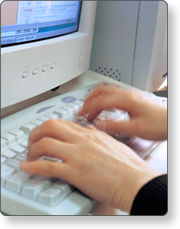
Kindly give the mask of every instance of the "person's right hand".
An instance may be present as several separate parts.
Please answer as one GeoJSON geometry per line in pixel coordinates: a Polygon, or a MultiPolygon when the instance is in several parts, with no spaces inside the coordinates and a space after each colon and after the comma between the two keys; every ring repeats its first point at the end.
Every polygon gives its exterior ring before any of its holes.
{"type": "Polygon", "coordinates": [[[123,110],[128,112],[130,118],[129,122],[125,121],[121,121],[103,120],[96,123],[96,128],[109,132],[117,134],[121,132],[130,135],[134,135],[145,139],[152,140],[167,140],[167,104],[161,101],[158,97],[150,95],[144,92],[141,92],[137,90],[129,90],[120,88],[115,85],[109,84],[100,84],[86,99],[82,109],[79,113],[79,115],[83,115],[88,114],[87,117],[88,120],[94,120],[102,111],[114,108],[123,110]]]}

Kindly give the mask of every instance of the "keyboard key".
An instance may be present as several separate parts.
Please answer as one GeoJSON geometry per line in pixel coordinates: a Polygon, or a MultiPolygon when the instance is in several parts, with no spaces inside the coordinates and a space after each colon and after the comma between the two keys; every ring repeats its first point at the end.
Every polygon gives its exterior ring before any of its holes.
{"type": "Polygon", "coordinates": [[[23,154],[26,153],[27,149],[24,147],[18,144],[13,146],[10,148],[10,149],[15,152],[19,154],[23,154]]]}
{"type": "Polygon", "coordinates": [[[49,206],[54,206],[63,200],[65,196],[63,194],[62,190],[54,188],[49,188],[45,190],[44,190],[39,194],[38,201],[49,206]]]}
{"type": "Polygon", "coordinates": [[[11,150],[10,149],[6,149],[8,150],[5,150],[1,152],[2,156],[6,157],[7,159],[11,159],[16,158],[17,154],[11,150]]]}
{"type": "Polygon", "coordinates": [[[22,130],[16,129],[13,130],[8,133],[15,135],[17,141],[23,139],[25,136],[25,134],[22,130]]]}
{"type": "Polygon", "coordinates": [[[74,191],[75,188],[64,181],[62,180],[54,179],[54,178],[50,180],[53,183],[52,186],[45,190],[44,190],[39,194],[38,201],[42,203],[46,204],[50,206],[53,206],[59,203],[74,191]]]}
{"type": "Polygon", "coordinates": [[[60,109],[55,110],[54,113],[58,115],[60,119],[61,118],[66,118],[68,115],[68,111],[60,108],[60,109]]]}
{"type": "Polygon", "coordinates": [[[23,141],[19,142],[19,144],[26,148],[28,147],[28,138],[24,139],[23,141]]]}
{"type": "Polygon", "coordinates": [[[76,104],[78,104],[76,105],[82,106],[84,102],[80,100],[77,100],[72,103],[76,104]]]}
{"type": "Polygon", "coordinates": [[[72,192],[75,188],[71,185],[70,185],[64,181],[62,180],[58,180],[58,181],[54,183],[51,187],[54,188],[60,189],[62,192],[64,196],[65,197],[69,195],[71,192],[72,194],[72,192]]]}
{"type": "Polygon", "coordinates": [[[38,120],[34,120],[29,123],[36,125],[34,126],[38,126],[44,122],[39,120],[38,120]]]}
{"type": "Polygon", "coordinates": [[[15,173],[14,173],[9,177],[7,179],[5,187],[12,190],[13,191],[18,192],[16,193],[20,193],[22,187],[24,183],[28,181],[28,180],[32,175],[19,171],[15,173]]]}
{"type": "Polygon", "coordinates": [[[6,181],[6,177],[13,173],[15,170],[15,169],[7,165],[3,164],[1,164],[1,185],[4,186],[6,181]]]}
{"type": "Polygon", "coordinates": [[[20,129],[22,130],[27,134],[28,134],[37,126],[31,123],[26,123],[28,124],[24,124],[20,129]]]}
{"type": "Polygon", "coordinates": [[[44,122],[50,119],[49,117],[43,116],[37,119],[41,121],[44,122]]]}
{"type": "Polygon", "coordinates": [[[71,107],[74,111],[78,110],[80,106],[77,104],[71,103],[67,105],[67,106],[71,107]]]}
{"type": "Polygon", "coordinates": [[[9,161],[8,160],[7,165],[8,165],[18,170],[19,170],[19,165],[20,161],[15,159],[13,159],[9,161]]]}
{"type": "Polygon", "coordinates": [[[56,119],[54,120],[58,119],[58,115],[53,113],[45,115],[47,117],[51,119],[56,119]]]}
{"type": "Polygon", "coordinates": [[[69,106],[63,106],[62,109],[67,111],[69,114],[73,112],[73,108],[69,106]]]}
{"type": "Polygon", "coordinates": [[[7,160],[5,157],[1,156],[1,163],[5,163],[7,160]]]}
{"type": "Polygon", "coordinates": [[[1,149],[2,149],[6,147],[7,147],[7,143],[5,139],[1,138],[1,149]]]}
{"type": "Polygon", "coordinates": [[[6,141],[8,144],[9,145],[15,142],[16,141],[15,137],[16,136],[9,133],[5,133],[7,134],[3,134],[1,137],[6,140],[6,141]]]}
{"type": "Polygon", "coordinates": [[[24,184],[24,186],[22,190],[22,194],[26,196],[35,200],[36,198],[37,200],[37,197],[38,193],[44,189],[49,187],[51,183],[49,179],[44,177],[40,177],[41,176],[37,177],[34,177],[28,181],[28,182],[24,184]]]}
{"type": "Polygon", "coordinates": [[[21,155],[17,155],[16,159],[20,161],[19,162],[27,161],[27,154],[19,154],[21,155]]]}

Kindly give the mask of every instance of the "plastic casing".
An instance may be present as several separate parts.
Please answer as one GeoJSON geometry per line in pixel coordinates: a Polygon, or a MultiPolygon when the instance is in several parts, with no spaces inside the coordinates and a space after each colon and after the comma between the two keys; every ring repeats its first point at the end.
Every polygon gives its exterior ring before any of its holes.
{"type": "Polygon", "coordinates": [[[91,53],[92,42],[94,26],[96,6],[96,1],[84,1],[82,5],[79,28],[77,32],[67,35],[49,39],[25,44],[1,48],[1,108],[9,106],[33,97],[61,85],[85,72],[89,69],[89,65],[91,53]]]}

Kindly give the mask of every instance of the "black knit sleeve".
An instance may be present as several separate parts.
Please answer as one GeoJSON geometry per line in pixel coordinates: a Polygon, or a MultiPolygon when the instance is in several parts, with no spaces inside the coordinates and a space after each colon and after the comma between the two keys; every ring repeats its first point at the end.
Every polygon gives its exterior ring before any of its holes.
{"type": "Polygon", "coordinates": [[[167,175],[162,175],[158,177],[157,177],[150,181],[142,187],[136,196],[133,203],[131,210],[130,215],[166,215],[167,213],[167,175]]]}

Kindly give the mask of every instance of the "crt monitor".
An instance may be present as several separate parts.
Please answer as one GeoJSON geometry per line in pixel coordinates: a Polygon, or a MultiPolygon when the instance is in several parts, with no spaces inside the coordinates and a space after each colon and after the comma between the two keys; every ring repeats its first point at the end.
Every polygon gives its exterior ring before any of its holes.
{"type": "Polygon", "coordinates": [[[92,41],[96,6],[96,2],[92,1],[5,1],[1,5],[1,108],[7,107],[30,98],[59,86],[83,73],[89,69],[89,65],[91,53],[92,41]]]}

